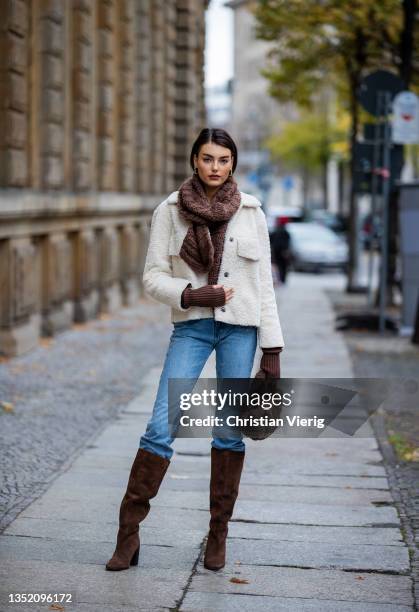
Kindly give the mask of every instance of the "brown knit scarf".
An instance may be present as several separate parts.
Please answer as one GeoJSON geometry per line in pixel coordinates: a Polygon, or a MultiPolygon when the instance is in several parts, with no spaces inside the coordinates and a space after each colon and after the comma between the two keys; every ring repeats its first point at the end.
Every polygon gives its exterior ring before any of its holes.
{"type": "Polygon", "coordinates": [[[230,176],[218,189],[210,202],[207,196],[203,184],[196,173],[192,177],[183,182],[179,189],[177,205],[181,216],[187,221],[191,222],[181,248],[179,255],[197,273],[208,271],[208,284],[217,284],[219,270],[223,249],[225,234],[229,220],[240,206],[241,195],[236,182],[234,178],[230,176]]]}

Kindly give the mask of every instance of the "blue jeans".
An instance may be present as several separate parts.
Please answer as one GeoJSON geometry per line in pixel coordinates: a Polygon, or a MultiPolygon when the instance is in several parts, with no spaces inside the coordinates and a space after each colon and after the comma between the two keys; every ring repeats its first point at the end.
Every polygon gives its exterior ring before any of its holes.
{"type": "MultiPolygon", "coordinates": [[[[175,322],[160,379],[152,414],[144,434],[140,439],[139,447],[164,457],[170,460],[174,452],[171,445],[175,439],[169,435],[168,420],[168,378],[188,378],[196,382],[214,348],[216,352],[216,378],[250,378],[257,344],[257,327],[236,325],[217,321],[213,318],[203,318],[179,322],[175,322]]],[[[213,437],[211,444],[214,448],[242,451],[246,448],[241,435],[231,439],[213,437]]]]}

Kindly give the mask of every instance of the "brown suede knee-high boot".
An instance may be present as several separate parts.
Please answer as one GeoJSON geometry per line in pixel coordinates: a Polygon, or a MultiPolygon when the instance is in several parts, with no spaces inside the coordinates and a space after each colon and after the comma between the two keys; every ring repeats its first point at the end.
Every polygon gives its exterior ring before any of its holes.
{"type": "Polygon", "coordinates": [[[107,570],[117,571],[127,569],[132,565],[137,565],[140,547],[139,524],[148,514],[150,507],[149,500],[156,495],[169,465],[170,460],[139,447],[131,469],[127,489],[120,506],[118,535],[116,548],[112,557],[105,566],[107,570]]]}
{"type": "Polygon", "coordinates": [[[204,559],[204,565],[207,569],[218,570],[225,566],[226,541],[228,530],[228,523],[233,513],[234,505],[238,495],[240,479],[244,462],[245,451],[220,450],[212,447],[211,452],[210,508],[210,529],[204,559]]]}

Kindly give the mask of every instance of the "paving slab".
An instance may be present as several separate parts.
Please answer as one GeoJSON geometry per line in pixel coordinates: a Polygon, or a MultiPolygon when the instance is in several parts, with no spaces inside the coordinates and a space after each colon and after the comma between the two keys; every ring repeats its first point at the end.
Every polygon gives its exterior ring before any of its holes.
{"type": "MultiPolygon", "coordinates": [[[[386,476],[385,468],[380,465],[351,461],[347,461],[339,463],[333,463],[328,459],[321,459],[311,462],[307,456],[307,458],[301,459],[292,463],[292,467],[296,474],[313,475],[328,475],[351,476],[386,476]]],[[[289,464],[281,461],[276,466],[272,457],[272,463],[266,464],[266,470],[269,471],[275,469],[276,473],[285,472],[289,470],[289,464]]]]}
{"type": "MultiPolygon", "coordinates": [[[[56,539],[7,535],[2,538],[0,553],[0,560],[4,562],[30,559],[45,562],[91,564],[102,566],[112,554],[114,547],[103,541],[56,539]]],[[[200,543],[196,542],[188,547],[179,541],[172,545],[166,543],[158,545],[153,541],[153,545],[146,545],[143,540],[141,545],[139,562],[143,568],[152,567],[174,569],[193,566],[200,549],[200,543]]]]}
{"type": "MultiPolygon", "coordinates": [[[[240,498],[244,500],[281,501],[326,505],[354,505],[367,506],[377,503],[392,503],[393,499],[389,491],[370,489],[356,489],[340,487],[283,486],[279,485],[275,486],[240,484],[240,498]]],[[[54,488],[54,494],[60,494],[63,498],[69,500],[83,496],[86,503],[96,504],[102,499],[120,501],[121,491],[124,492],[126,484],[115,478],[112,486],[97,480],[80,482],[74,475],[71,480],[67,478],[61,478],[54,488]]],[[[155,500],[159,505],[163,503],[176,507],[184,507],[184,491],[189,490],[190,508],[196,508],[207,509],[208,501],[208,481],[195,479],[182,481],[173,479],[165,479],[155,500]]]]}
{"type": "Polygon", "coordinates": [[[188,591],[225,593],[248,595],[268,595],[276,597],[295,597],[336,600],[340,605],[340,601],[352,601],[394,604],[412,606],[411,580],[409,576],[364,572],[343,571],[334,569],[308,569],[281,567],[266,567],[250,566],[242,567],[227,565],[221,570],[215,574],[206,569],[200,564],[189,586],[188,591]],[[231,577],[249,581],[241,584],[231,582],[231,577]]]}
{"type": "Polygon", "coordinates": [[[350,545],[356,544],[373,545],[380,544],[384,545],[405,547],[401,532],[398,526],[375,527],[331,526],[257,523],[243,522],[232,520],[229,525],[229,538],[241,538],[251,540],[265,540],[269,542],[282,541],[319,543],[339,543],[344,542],[350,545]]]}
{"type": "Polygon", "coordinates": [[[223,612],[227,610],[231,612],[275,612],[279,611],[286,612],[333,612],[410,612],[412,607],[396,604],[389,604],[330,600],[313,598],[307,599],[295,597],[276,597],[261,595],[239,595],[219,593],[208,593],[189,591],[186,595],[180,608],[180,612],[223,612]]]}
{"type": "Polygon", "coordinates": [[[409,574],[409,554],[405,547],[396,546],[351,544],[337,542],[329,543],[317,542],[315,546],[310,542],[292,542],[286,541],[270,542],[268,547],[266,540],[249,540],[243,539],[232,541],[229,545],[229,558],[234,562],[238,562],[242,565],[275,566],[288,566],[306,568],[329,568],[351,570],[404,573],[409,574]]]}
{"type": "MultiPolygon", "coordinates": [[[[92,506],[85,506],[80,503],[83,500],[67,500],[57,498],[55,503],[45,502],[41,499],[36,501],[21,513],[20,517],[25,518],[42,518],[47,520],[60,516],[64,526],[64,521],[75,520],[93,524],[97,519],[98,513],[98,509],[92,506]]],[[[155,501],[149,514],[144,520],[144,525],[155,526],[162,523],[166,525],[172,525],[174,529],[183,524],[185,528],[199,529],[208,525],[209,521],[209,513],[208,509],[200,511],[188,508],[188,503],[185,498],[185,508],[170,508],[170,512],[165,506],[160,506],[155,501]]],[[[111,522],[115,524],[115,517],[118,513],[119,507],[119,503],[110,501],[106,506],[100,508],[101,521],[111,522]]]]}
{"type": "Polygon", "coordinates": [[[284,523],[316,525],[362,526],[385,525],[399,526],[399,521],[395,507],[368,507],[315,504],[309,504],[278,502],[266,502],[249,501],[240,499],[236,503],[233,516],[237,520],[253,522],[274,523],[284,523]]]}
{"type": "Polygon", "coordinates": [[[7,594],[20,592],[33,593],[72,593],[74,601],[80,605],[86,603],[113,606],[130,606],[145,610],[159,607],[173,607],[181,597],[190,573],[188,569],[179,566],[175,569],[151,567],[151,568],[138,567],[135,572],[105,572],[102,564],[50,562],[30,559],[31,560],[11,560],[0,566],[1,596],[0,605],[7,603],[7,594]]]}
{"type": "Polygon", "coordinates": [[[388,490],[387,478],[385,474],[381,476],[375,476],[363,475],[357,476],[341,474],[304,474],[284,472],[280,473],[266,473],[260,470],[250,470],[250,468],[243,472],[241,483],[248,484],[259,484],[267,486],[283,484],[289,486],[306,485],[314,487],[316,486],[337,487],[349,486],[353,488],[375,488],[383,490],[388,490]]]}
{"type": "MultiPolygon", "coordinates": [[[[98,521],[93,524],[89,522],[66,521],[64,525],[61,519],[45,519],[22,518],[12,523],[4,532],[5,536],[9,535],[22,536],[32,538],[51,538],[55,540],[68,539],[82,541],[105,542],[114,544],[118,526],[113,522],[106,523],[98,521]]],[[[191,529],[189,525],[181,524],[175,529],[162,523],[154,527],[147,525],[144,520],[140,527],[141,541],[142,545],[179,546],[194,546],[199,547],[208,531],[208,525],[199,529],[191,529]]]]}

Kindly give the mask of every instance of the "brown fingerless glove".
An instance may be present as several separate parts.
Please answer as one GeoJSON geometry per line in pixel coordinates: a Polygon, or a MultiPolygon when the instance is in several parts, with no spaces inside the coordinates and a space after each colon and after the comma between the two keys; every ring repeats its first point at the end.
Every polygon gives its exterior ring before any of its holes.
{"type": "Polygon", "coordinates": [[[217,307],[225,304],[225,292],[223,287],[214,288],[214,285],[206,285],[196,289],[192,289],[191,283],[182,291],[181,302],[182,308],[188,308],[191,306],[202,306],[217,307]]]}
{"type": "Polygon", "coordinates": [[[282,347],[273,347],[271,348],[262,348],[263,353],[260,364],[260,368],[254,378],[280,378],[280,352],[282,351],[282,347]]]}

